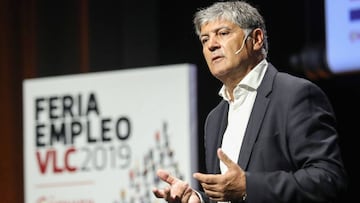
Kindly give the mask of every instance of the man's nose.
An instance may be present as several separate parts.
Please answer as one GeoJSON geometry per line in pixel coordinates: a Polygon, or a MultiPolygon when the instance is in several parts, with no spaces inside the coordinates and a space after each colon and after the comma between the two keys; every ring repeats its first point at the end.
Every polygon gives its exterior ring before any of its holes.
{"type": "Polygon", "coordinates": [[[214,51],[220,47],[220,45],[217,38],[215,37],[210,37],[208,43],[208,48],[210,51],[214,51]]]}

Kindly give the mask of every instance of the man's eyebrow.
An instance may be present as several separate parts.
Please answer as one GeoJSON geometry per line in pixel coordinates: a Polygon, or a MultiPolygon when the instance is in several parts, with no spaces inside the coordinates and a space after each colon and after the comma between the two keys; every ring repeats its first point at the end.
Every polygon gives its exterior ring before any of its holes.
{"type": "Polygon", "coordinates": [[[210,31],[206,33],[200,34],[200,38],[204,36],[208,36],[209,34],[207,33],[211,32],[209,33],[214,33],[218,32],[218,31],[223,29],[230,30],[231,30],[231,28],[227,26],[220,26],[222,27],[213,28],[215,29],[211,30],[210,31]]]}

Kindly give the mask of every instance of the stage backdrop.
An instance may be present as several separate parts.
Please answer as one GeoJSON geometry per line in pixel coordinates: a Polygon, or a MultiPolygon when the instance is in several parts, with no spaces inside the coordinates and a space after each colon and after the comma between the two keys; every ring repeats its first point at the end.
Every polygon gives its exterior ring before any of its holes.
{"type": "Polygon", "coordinates": [[[174,175],[191,182],[193,187],[197,185],[192,178],[192,173],[197,170],[197,148],[196,67],[190,64],[178,64],[161,66],[61,76],[30,79],[24,80],[23,85],[24,133],[24,153],[25,203],[140,203],[163,202],[163,200],[156,199],[151,192],[154,186],[161,187],[165,185],[157,179],[155,172],[160,167],[168,170],[174,175]]]}

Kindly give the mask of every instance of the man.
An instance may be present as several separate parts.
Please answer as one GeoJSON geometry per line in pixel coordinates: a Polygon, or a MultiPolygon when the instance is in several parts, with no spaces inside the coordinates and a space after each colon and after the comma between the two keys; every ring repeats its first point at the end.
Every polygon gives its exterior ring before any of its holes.
{"type": "Polygon", "coordinates": [[[188,202],[192,203],[207,202],[240,202],[244,201],[249,203],[272,202],[302,203],[307,202],[335,202],[347,187],[347,179],[342,160],[339,146],[334,113],[326,96],[320,88],[307,80],[278,72],[274,66],[266,60],[268,49],[267,35],[263,18],[255,8],[243,1],[217,2],[207,8],[200,10],[195,14],[194,21],[196,32],[199,37],[203,47],[203,54],[213,76],[220,80],[224,84],[218,94],[224,98],[209,114],[205,123],[205,152],[206,174],[194,173],[193,177],[199,181],[204,191],[195,191],[185,182],[162,170],[157,171],[159,178],[168,183],[168,187],[161,189],[155,188],[153,192],[157,198],[163,198],[169,202],[188,202]]]}

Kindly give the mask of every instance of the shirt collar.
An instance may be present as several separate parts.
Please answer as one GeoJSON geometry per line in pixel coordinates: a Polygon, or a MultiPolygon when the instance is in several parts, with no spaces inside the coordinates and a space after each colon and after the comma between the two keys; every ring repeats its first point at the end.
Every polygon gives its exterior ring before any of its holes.
{"type": "MultiPolygon", "coordinates": [[[[256,65],[238,84],[234,91],[235,97],[237,93],[238,95],[239,89],[244,88],[248,90],[251,90],[256,91],[259,86],[262,80],[268,65],[268,63],[266,59],[264,59],[256,65]]],[[[219,93],[219,95],[225,99],[227,101],[229,101],[229,96],[226,91],[225,85],[223,85],[220,90],[219,93]]]]}

